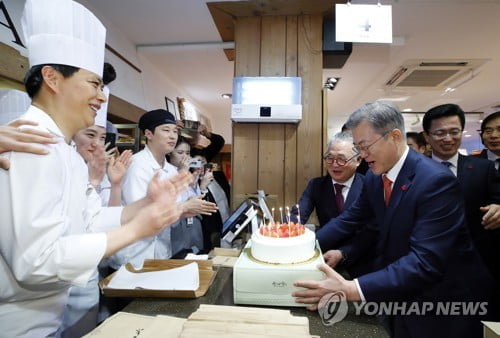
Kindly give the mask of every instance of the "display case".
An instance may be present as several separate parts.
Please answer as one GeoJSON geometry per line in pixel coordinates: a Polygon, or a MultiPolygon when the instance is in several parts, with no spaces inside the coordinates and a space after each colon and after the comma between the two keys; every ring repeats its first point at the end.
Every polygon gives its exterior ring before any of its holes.
{"type": "Polygon", "coordinates": [[[118,131],[118,140],[116,141],[116,145],[120,152],[124,150],[129,149],[136,153],[144,147],[143,138],[140,130],[137,124],[114,124],[118,131]]]}

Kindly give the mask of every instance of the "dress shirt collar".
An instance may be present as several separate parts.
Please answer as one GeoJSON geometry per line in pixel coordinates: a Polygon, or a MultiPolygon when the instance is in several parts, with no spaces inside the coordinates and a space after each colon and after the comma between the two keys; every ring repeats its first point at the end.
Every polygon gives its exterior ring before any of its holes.
{"type": "Polygon", "coordinates": [[[355,175],[354,173],[348,180],[343,183],[336,182],[333,178],[332,181],[332,183],[335,184],[341,184],[345,186],[343,187],[350,189],[352,185],[355,175]]]}
{"type": "Polygon", "coordinates": [[[171,167],[171,165],[167,162],[166,158],[164,161],[162,167],[156,160],[156,158],[155,158],[147,144],[146,145],[144,149],[145,152],[150,159],[150,163],[152,164],[152,167],[155,172],[159,170],[163,170],[166,172],[168,172],[171,167]]]}
{"type": "Polygon", "coordinates": [[[494,161],[499,158],[500,158],[500,156],[498,156],[489,150],[487,150],[487,158],[492,161],[494,161]]]}
{"type": "Polygon", "coordinates": [[[444,160],[440,158],[433,153],[432,154],[432,159],[440,163],[444,161],[451,163],[451,165],[453,168],[457,168],[458,166],[458,160],[459,156],[458,151],[457,153],[447,160],[444,160]]]}
{"type": "Polygon", "coordinates": [[[387,178],[393,182],[392,184],[394,184],[405,161],[407,157],[409,151],[409,147],[405,144],[405,149],[402,155],[398,161],[396,163],[386,174],[387,178]]]}
{"type": "MultiPolygon", "coordinates": [[[[28,109],[26,113],[19,118],[23,118],[37,122],[38,122],[40,128],[44,128],[46,131],[55,136],[59,139],[65,139],[64,135],[53,119],[45,112],[41,109],[33,105],[31,105],[28,109]]],[[[39,129],[36,127],[26,126],[27,128],[39,129]]]]}

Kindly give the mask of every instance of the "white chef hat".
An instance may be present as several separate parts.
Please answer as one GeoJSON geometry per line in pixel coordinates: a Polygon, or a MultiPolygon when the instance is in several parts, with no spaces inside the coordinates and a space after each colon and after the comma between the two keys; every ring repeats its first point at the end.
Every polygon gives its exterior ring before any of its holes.
{"type": "Polygon", "coordinates": [[[29,60],[30,66],[45,64],[59,64],[72,66],[85,69],[102,77],[104,58],[105,37],[106,29],[94,14],[80,4],[70,0],[27,0],[24,9],[22,19],[22,25],[25,39],[29,53],[29,60]]]}
{"type": "Polygon", "coordinates": [[[102,103],[100,108],[97,112],[97,114],[95,118],[95,125],[100,126],[106,129],[107,114],[109,94],[110,92],[108,87],[104,85],[103,92],[103,93],[106,97],[106,102],[102,103]]]}
{"type": "Polygon", "coordinates": [[[0,125],[4,125],[11,121],[16,119],[26,112],[31,103],[31,99],[29,97],[25,92],[13,89],[4,89],[0,91],[0,125]]]}

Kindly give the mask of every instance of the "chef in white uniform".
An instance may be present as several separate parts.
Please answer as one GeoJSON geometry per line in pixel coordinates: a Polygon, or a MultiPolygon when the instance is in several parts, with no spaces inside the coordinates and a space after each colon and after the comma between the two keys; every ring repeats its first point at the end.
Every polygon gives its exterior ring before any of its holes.
{"type": "MultiPolygon", "coordinates": [[[[174,150],[178,137],[178,129],[174,116],[169,112],[163,109],[157,109],[144,113],[139,120],[139,127],[147,139],[147,144],[144,149],[132,156],[132,160],[123,182],[122,190],[123,202],[127,205],[144,197],[147,191],[147,183],[155,173],[160,173],[161,177],[168,178],[177,174],[177,168],[166,161],[165,156],[174,150]]],[[[119,269],[121,265],[131,262],[137,268],[142,267],[144,259],[160,258],[165,259],[170,258],[172,254],[171,233],[170,227],[165,229],[156,235],[137,242],[123,249],[108,259],[109,265],[115,269],[119,269]]],[[[193,217],[201,213],[211,213],[217,210],[215,204],[201,199],[202,195],[189,199],[185,196],[190,192],[186,192],[178,200],[182,217],[193,217]]]]}
{"type": "Polygon", "coordinates": [[[21,118],[37,122],[38,128],[56,136],[58,143],[46,146],[49,154],[41,155],[13,152],[5,153],[11,163],[8,171],[0,170],[0,321],[1,335],[7,337],[40,337],[53,336],[61,324],[63,309],[66,302],[70,285],[85,286],[101,259],[135,241],[152,235],[178,219],[179,215],[175,201],[179,193],[186,188],[189,175],[180,175],[169,181],[160,181],[157,177],[150,183],[147,197],[127,207],[101,208],[88,182],[88,173],[82,159],[70,144],[71,139],[77,131],[93,124],[96,112],[104,101],[101,76],[104,53],[105,29],[96,17],[84,7],[70,0],[27,0],[24,8],[22,24],[29,53],[30,70],[26,82],[27,91],[32,99],[32,104],[21,118]]]}
{"type": "MultiPolygon", "coordinates": [[[[97,316],[99,304],[98,272],[96,268],[85,287],[71,286],[68,299],[64,312],[63,323],[58,334],[62,337],[81,337],[89,332],[97,326],[97,316]]],[[[99,146],[103,147],[106,133],[106,128],[107,110],[108,106],[106,100],[97,112],[94,125],[78,132],[73,139],[77,150],[84,160],[87,160],[82,152],[86,150],[92,142],[93,147],[99,146]],[[86,148],[83,150],[78,148],[80,147],[86,148]]],[[[96,185],[89,177],[89,181],[93,186],[95,190],[90,189],[89,194],[92,199],[100,198],[101,200],[94,201],[93,204],[107,205],[107,201],[109,201],[109,189],[107,190],[106,200],[106,204],[102,203],[102,192],[98,195],[100,189],[96,189],[96,185]]],[[[109,89],[105,86],[103,92],[106,98],[109,99],[109,89]]],[[[99,176],[97,186],[101,187],[103,178],[99,176]]],[[[83,164],[88,171],[87,164],[83,164]]],[[[103,172],[104,178],[108,176],[103,172]]]]}

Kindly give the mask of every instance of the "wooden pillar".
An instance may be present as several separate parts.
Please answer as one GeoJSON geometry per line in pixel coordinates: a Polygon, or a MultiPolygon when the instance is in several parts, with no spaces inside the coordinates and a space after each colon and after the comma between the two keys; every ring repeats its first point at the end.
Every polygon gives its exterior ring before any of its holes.
{"type": "Polygon", "coordinates": [[[237,17],[235,25],[235,76],[300,76],[302,80],[302,100],[303,112],[302,121],[298,124],[249,124],[233,123],[232,160],[232,204],[233,210],[249,194],[255,193],[257,189],[263,189],[266,193],[276,196],[276,200],[271,200],[270,207],[293,206],[311,178],[321,175],[322,165],[321,161],[323,130],[322,95],[322,15],[301,15],[299,16],[273,16],[237,17]]]}

